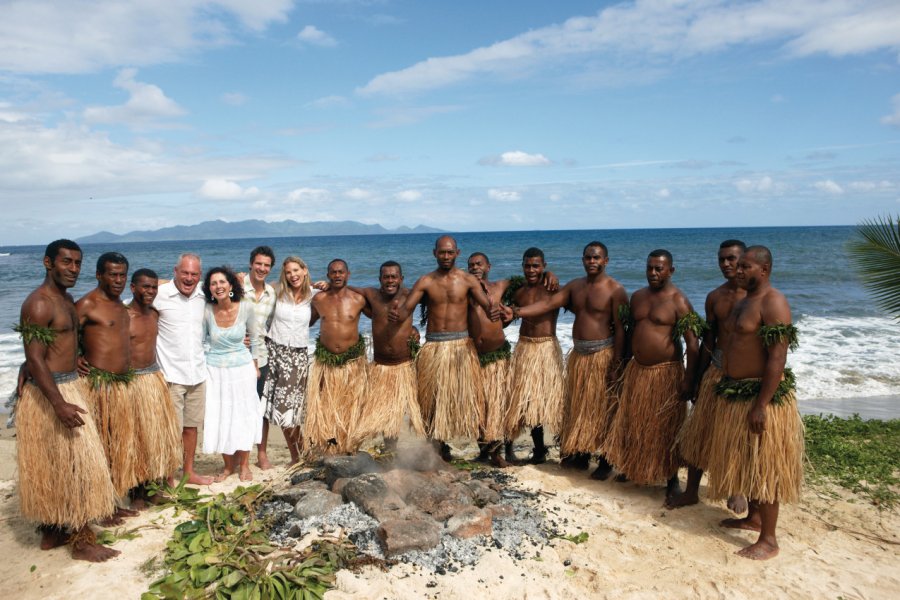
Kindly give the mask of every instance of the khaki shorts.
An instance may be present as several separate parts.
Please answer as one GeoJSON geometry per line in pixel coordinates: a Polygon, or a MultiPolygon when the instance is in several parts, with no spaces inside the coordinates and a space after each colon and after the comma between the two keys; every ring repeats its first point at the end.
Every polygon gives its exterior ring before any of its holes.
{"type": "Polygon", "coordinates": [[[188,385],[168,383],[169,394],[175,407],[179,422],[179,428],[196,428],[203,425],[205,410],[205,381],[195,385],[188,385]]]}

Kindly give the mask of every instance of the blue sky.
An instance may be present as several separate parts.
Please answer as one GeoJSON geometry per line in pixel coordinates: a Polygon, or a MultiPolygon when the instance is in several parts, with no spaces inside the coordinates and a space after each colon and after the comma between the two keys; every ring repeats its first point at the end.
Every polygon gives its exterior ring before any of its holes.
{"type": "Polygon", "coordinates": [[[28,244],[108,230],[118,233],[214,219],[317,220],[351,219],[388,226],[425,224],[455,231],[853,223],[876,215],[900,212],[900,2],[851,0],[564,2],[521,0],[422,2],[385,0],[118,0],[2,0],[0,26],[0,199],[6,222],[0,244],[28,244]]]}

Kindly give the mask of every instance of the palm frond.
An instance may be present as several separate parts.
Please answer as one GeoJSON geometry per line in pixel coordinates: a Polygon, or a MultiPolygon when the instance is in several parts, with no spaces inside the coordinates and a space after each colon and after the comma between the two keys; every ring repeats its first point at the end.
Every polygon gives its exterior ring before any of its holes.
{"type": "Polygon", "coordinates": [[[864,286],[873,298],[878,308],[900,320],[900,217],[895,218],[888,216],[864,221],[857,226],[856,235],[847,246],[849,256],[864,286]]]}

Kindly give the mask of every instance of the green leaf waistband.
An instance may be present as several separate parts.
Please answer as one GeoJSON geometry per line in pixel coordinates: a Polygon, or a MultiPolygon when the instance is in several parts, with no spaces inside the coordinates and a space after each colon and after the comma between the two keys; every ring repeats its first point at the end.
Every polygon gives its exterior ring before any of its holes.
{"type": "MultiPolygon", "coordinates": [[[[761,388],[761,379],[746,379],[736,380],[729,377],[723,377],[716,386],[716,394],[730,402],[748,402],[756,399],[761,388]]],[[[773,396],[771,403],[777,406],[783,404],[796,388],[796,380],[791,368],[785,368],[783,376],[773,396]]]]}
{"type": "Polygon", "coordinates": [[[124,373],[115,373],[96,368],[91,366],[88,376],[92,389],[98,389],[102,387],[119,383],[129,384],[135,377],[135,370],[130,368],[124,373]]]}
{"type": "Polygon", "coordinates": [[[505,360],[511,358],[511,344],[507,339],[502,346],[495,350],[478,355],[479,361],[481,366],[484,367],[500,360],[505,360]]]}
{"type": "Polygon", "coordinates": [[[330,366],[340,367],[355,359],[365,356],[366,351],[364,338],[360,337],[355,344],[342,353],[336,354],[326,349],[322,343],[320,337],[317,337],[314,355],[317,362],[330,366]]]}

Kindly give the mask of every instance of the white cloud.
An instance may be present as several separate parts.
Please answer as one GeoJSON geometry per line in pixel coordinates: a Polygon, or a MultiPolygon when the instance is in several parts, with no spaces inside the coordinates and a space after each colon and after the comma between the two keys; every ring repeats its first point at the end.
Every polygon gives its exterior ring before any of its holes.
{"type": "Polygon", "coordinates": [[[839,195],[844,193],[844,188],[830,178],[826,180],[818,181],[812,185],[818,190],[827,193],[835,195],[839,195]]]}
{"type": "Polygon", "coordinates": [[[405,202],[416,202],[422,198],[422,193],[417,190],[404,190],[395,194],[395,198],[400,201],[405,202]]]}
{"type": "Polygon", "coordinates": [[[657,196],[664,199],[669,198],[671,194],[669,189],[665,188],[661,188],[657,193],[657,196]]]}
{"type": "Polygon", "coordinates": [[[137,73],[136,69],[128,68],[120,71],[114,80],[113,85],[128,92],[130,97],[123,105],[111,106],[97,106],[85,108],[83,115],[86,122],[93,123],[122,124],[137,128],[157,125],[160,119],[170,119],[184,115],[186,111],[173,100],[167,97],[158,86],[138,81],[134,78],[137,73]]]}
{"type": "Polygon", "coordinates": [[[458,55],[428,58],[407,68],[378,75],[356,91],[362,94],[400,94],[421,92],[460,83],[477,76],[520,75],[567,60],[583,62],[583,56],[600,56],[608,63],[644,60],[649,63],[679,60],[700,54],[721,51],[733,46],[779,42],[786,53],[797,56],[825,53],[835,56],[858,54],[884,49],[900,50],[900,2],[850,2],[846,0],[762,0],[754,2],[729,3],[724,0],[709,0],[693,2],[648,0],[638,0],[612,5],[591,16],[573,17],[560,24],[534,29],[505,40],[458,55]]]}
{"type": "Polygon", "coordinates": [[[487,193],[490,199],[500,202],[518,202],[521,198],[520,192],[509,190],[489,189],[487,193]]]}
{"type": "Polygon", "coordinates": [[[843,188],[838,184],[829,178],[828,180],[818,181],[813,184],[814,188],[820,191],[828,194],[837,195],[843,194],[844,192],[843,188]]]}
{"type": "Polygon", "coordinates": [[[213,179],[205,181],[196,194],[198,197],[214,200],[233,200],[250,199],[259,196],[260,190],[255,187],[244,188],[236,182],[225,179],[213,179]]]}
{"type": "Polygon", "coordinates": [[[333,47],[337,45],[336,40],[328,34],[311,25],[306,25],[297,35],[297,39],[305,43],[312,45],[324,47],[333,47]]]}
{"type": "Polygon", "coordinates": [[[880,121],[883,124],[895,127],[900,127],[900,94],[897,94],[892,97],[893,113],[882,117],[880,121]]]}
{"type": "Polygon", "coordinates": [[[893,189],[894,185],[891,181],[883,180],[881,181],[854,181],[850,183],[848,187],[854,191],[869,192],[877,190],[888,190],[893,189]]]}
{"type": "Polygon", "coordinates": [[[242,93],[238,92],[230,92],[222,94],[221,98],[224,103],[233,106],[241,106],[245,104],[248,99],[246,95],[242,93]]]}
{"type": "Polygon", "coordinates": [[[21,73],[86,73],[125,65],[142,66],[171,62],[182,59],[197,50],[234,43],[246,31],[261,32],[271,23],[286,21],[294,0],[179,0],[175,3],[143,0],[72,0],[65,2],[54,0],[12,0],[3,3],[3,17],[0,21],[0,70],[21,73]]]}
{"type": "Polygon", "coordinates": [[[516,150],[502,153],[498,156],[492,156],[483,158],[478,161],[480,165],[503,166],[546,166],[552,164],[550,160],[542,154],[529,154],[525,152],[516,150]]]}
{"type": "Polygon", "coordinates": [[[775,190],[776,186],[774,181],[770,176],[766,175],[756,179],[751,179],[745,178],[735,182],[735,187],[742,193],[748,194],[753,193],[767,193],[775,190]]]}
{"type": "Polygon", "coordinates": [[[357,187],[346,191],[344,194],[348,199],[360,201],[368,199],[373,195],[370,191],[362,189],[357,187]]]}
{"type": "Polygon", "coordinates": [[[319,203],[328,200],[330,193],[327,189],[304,187],[295,189],[288,194],[286,199],[288,204],[296,204],[319,203]]]}

